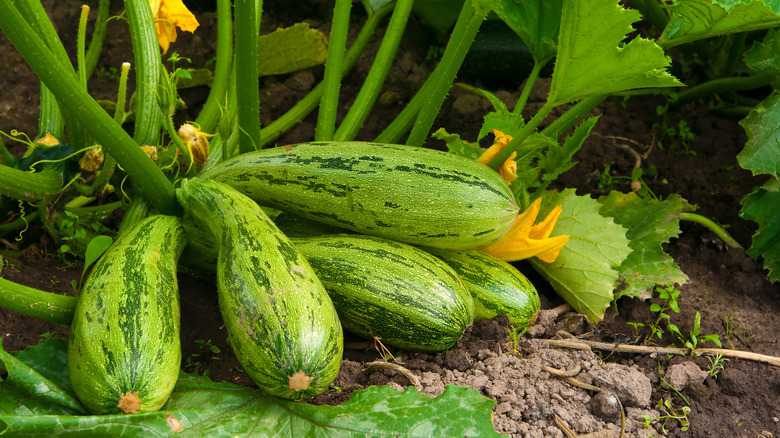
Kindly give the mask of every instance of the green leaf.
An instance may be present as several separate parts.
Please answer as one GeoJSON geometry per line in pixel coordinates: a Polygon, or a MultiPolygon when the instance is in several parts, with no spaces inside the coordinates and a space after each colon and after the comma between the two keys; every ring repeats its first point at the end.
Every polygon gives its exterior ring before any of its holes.
{"type": "Polygon", "coordinates": [[[569,241],[559,254],[555,262],[547,264],[536,258],[530,258],[531,264],[576,311],[585,314],[593,323],[601,320],[606,309],[613,299],[613,292],[618,279],[617,267],[621,265],[631,251],[625,228],[599,213],[601,204],[587,196],[577,196],[574,189],[567,189],[562,192],[546,192],[543,198],[540,216],[546,215],[556,205],[562,205],[562,211],[553,231],[553,235],[570,235],[569,241]]]}
{"type": "Polygon", "coordinates": [[[657,284],[684,284],[688,278],[670,256],[664,252],[662,244],[679,235],[679,213],[692,210],[691,206],[682,198],[676,195],[671,195],[665,200],[644,199],[633,193],[625,194],[613,190],[606,196],[602,196],[598,201],[604,206],[599,210],[602,215],[614,217],[615,222],[625,227],[632,251],[618,269],[620,279],[626,286],[615,294],[615,298],[626,296],[647,299],[651,298],[653,289],[657,284]]]}
{"type": "Polygon", "coordinates": [[[775,0],[766,2],[762,0],[744,1],[685,0],[668,6],[672,16],[658,41],[661,46],[670,47],[701,39],[734,33],[771,28],[780,26],[780,3],[775,0]]]}
{"type": "Polygon", "coordinates": [[[415,0],[413,8],[413,13],[428,25],[432,27],[439,35],[447,34],[457,20],[459,13],[463,6],[465,0],[415,0]]]}
{"type": "Polygon", "coordinates": [[[780,33],[773,29],[767,32],[767,34],[762,41],[756,41],[750,49],[744,53],[746,65],[753,70],[778,74],[780,71],[780,33]]]}
{"type": "Polygon", "coordinates": [[[763,257],[764,265],[769,271],[768,278],[773,281],[780,280],[780,213],[780,181],[775,179],[757,189],[742,200],[741,217],[757,222],[759,226],[758,231],[753,235],[751,247],[745,252],[753,258],[763,257]]]}
{"type": "Polygon", "coordinates": [[[85,253],[85,260],[82,274],[82,278],[90,266],[110,247],[113,242],[113,237],[102,235],[98,235],[91,239],[87,246],[85,253]]]}
{"type": "Polygon", "coordinates": [[[228,383],[213,382],[206,377],[181,373],[171,398],[160,412],[134,415],[79,415],[82,411],[79,403],[63,383],[69,379],[66,366],[67,342],[61,339],[51,339],[18,354],[18,359],[0,349],[0,363],[8,372],[7,380],[0,382],[0,432],[10,436],[74,436],[169,437],[173,436],[212,437],[257,436],[484,436],[494,437],[501,436],[493,428],[491,418],[494,402],[473,389],[451,385],[439,396],[433,399],[410,388],[403,392],[387,387],[373,387],[352,393],[350,400],[339,406],[315,405],[269,397],[258,391],[228,383]]]}
{"type": "Polygon", "coordinates": [[[290,27],[278,29],[271,33],[259,37],[258,44],[259,59],[258,63],[259,75],[264,76],[288,73],[324,63],[327,57],[327,39],[319,30],[310,28],[307,23],[297,23],[290,27]]]}
{"type": "Polygon", "coordinates": [[[588,119],[578,126],[572,134],[565,140],[563,145],[559,146],[557,144],[549,149],[539,160],[539,165],[544,171],[543,180],[549,182],[554,181],[558,176],[568,170],[576,164],[572,159],[575,153],[579,150],[598,120],[600,116],[595,116],[588,119]]]}
{"type": "Polygon", "coordinates": [[[748,139],[745,148],[736,156],[741,167],[751,171],[755,175],[765,174],[777,177],[780,170],[780,91],[774,90],[772,94],[750,111],[747,117],[739,122],[746,132],[748,139]]]}
{"type": "Polygon", "coordinates": [[[581,0],[565,2],[562,12],[558,49],[548,102],[557,105],[574,101],[587,97],[646,87],[669,87],[683,85],[666,71],[670,61],[659,46],[649,39],[637,37],[625,44],[626,35],[634,30],[631,24],[641,19],[639,12],[622,8],[616,0],[581,0]]]}
{"type": "Polygon", "coordinates": [[[501,19],[519,36],[530,50],[537,63],[543,63],[555,56],[557,49],[557,36],[561,18],[563,0],[528,0],[520,2],[513,0],[501,0],[494,10],[501,19]]]}
{"type": "Polygon", "coordinates": [[[434,138],[445,142],[449,152],[461,156],[472,159],[477,159],[483,152],[483,151],[478,142],[468,142],[462,139],[459,134],[449,134],[444,128],[440,128],[430,135],[434,138]]]}

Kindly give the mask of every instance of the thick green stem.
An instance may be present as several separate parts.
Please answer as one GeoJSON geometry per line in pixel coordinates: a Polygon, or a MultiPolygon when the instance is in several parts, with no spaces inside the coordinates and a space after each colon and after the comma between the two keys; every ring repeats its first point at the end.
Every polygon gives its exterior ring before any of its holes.
{"type": "Polygon", "coordinates": [[[23,215],[10,222],[4,223],[0,225],[0,238],[6,236],[9,232],[14,231],[20,229],[26,229],[30,223],[38,219],[39,215],[36,211],[23,215]]]}
{"type": "Polygon", "coordinates": [[[225,100],[232,76],[233,42],[232,6],[230,0],[217,0],[217,51],[214,75],[210,91],[207,99],[195,122],[203,132],[213,133],[223,110],[227,105],[225,100]]]}
{"type": "Polygon", "coordinates": [[[57,165],[39,172],[28,172],[0,164],[0,195],[4,195],[14,199],[22,200],[28,202],[33,202],[58,193],[62,189],[63,179],[61,171],[56,169],[57,165]]]}
{"type": "Polygon", "coordinates": [[[687,220],[704,226],[731,247],[742,249],[743,247],[727,233],[725,229],[710,219],[695,213],[685,212],[680,213],[680,220],[687,220]]]}
{"type": "Polygon", "coordinates": [[[497,0],[486,6],[479,6],[476,2],[465,1],[462,9],[440,62],[442,70],[435,78],[431,84],[406,143],[410,145],[421,146],[427,137],[458,71],[484,19],[497,0]]]}
{"type": "Polygon", "coordinates": [[[96,19],[90,41],[89,47],[86,54],[86,66],[85,71],[88,78],[92,75],[98,61],[102,48],[105,37],[110,7],[111,0],[100,0],[99,3],[96,19]]]}
{"type": "Polygon", "coordinates": [[[149,2],[145,0],[125,0],[124,4],[127,14],[135,61],[136,91],[134,138],[139,145],[156,145],[160,138],[161,118],[161,111],[158,103],[157,94],[159,86],[161,62],[160,49],[149,2]]]}
{"type": "Polygon", "coordinates": [[[124,131],[79,84],[75,77],[54,56],[10,2],[0,1],[0,28],[38,76],[54,94],[62,105],[84,126],[88,126],[92,135],[117,161],[161,213],[175,215],[178,211],[173,185],[162,172],[124,131]]]}
{"type": "Polygon", "coordinates": [[[333,139],[336,122],[342,73],[346,47],[351,7],[352,0],[336,0],[334,10],[323,82],[324,88],[320,104],[315,133],[315,141],[328,141],[333,139]]]}
{"type": "MultiPolygon", "coordinates": [[[[324,92],[325,85],[321,82],[292,108],[283,115],[262,130],[261,146],[276,140],[280,135],[299,123],[316,108],[324,92]]],[[[346,74],[354,65],[375,32],[379,24],[392,10],[392,4],[388,4],[369,17],[354,42],[345,55],[342,76],[346,74]]]]}
{"type": "Polygon", "coordinates": [[[259,17],[262,8],[262,0],[236,0],[235,5],[235,70],[237,93],[237,111],[239,135],[239,153],[244,153],[259,149],[261,134],[259,98],[258,49],[259,17]]]}
{"type": "Polygon", "coordinates": [[[400,113],[396,117],[373,141],[380,143],[395,143],[399,142],[402,136],[407,133],[413,124],[427,94],[428,90],[441,70],[438,65],[429,76],[421,87],[400,113]]]}
{"type": "Polygon", "coordinates": [[[363,85],[351,107],[337,131],[333,139],[337,141],[353,140],[363,125],[381,90],[396,54],[398,46],[403,35],[413,4],[413,0],[398,0],[390,20],[382,42],[363,85]]]}
{"type": "Polygon", "coordinates": [[[24,315],[59,324],[70,325],[74,316],[77,298],[43,291],[15,283],[0,277],[0,306],[14,311],[24,315]]]}
{"type": "Polygon", "coordinates": [[[40,105],[38,125],[38,133],[36,139],[44,138],[48,132],[60,141],[64,141],[65,123],[60,110],[59,105],[56,99],[49,89],[41,82],[40,91],[40,105]]]}
{"type": "Polygon", "coordinates": [[[707,96],[730,91],[750,90],[766,86],[770,84],[776,79],[776,75],[769,73],[758,73],[753,75],[744,77],[734,77],[715,79],[690,88],[685,89],[678,93],[678,97],[671,104],[676,107],[696,101],[707,96]]]}

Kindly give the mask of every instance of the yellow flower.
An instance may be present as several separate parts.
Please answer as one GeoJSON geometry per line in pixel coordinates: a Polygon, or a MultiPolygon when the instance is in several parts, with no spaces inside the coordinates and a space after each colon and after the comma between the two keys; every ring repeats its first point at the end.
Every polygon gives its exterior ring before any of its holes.
{"type": "Polygon", "coordinates": [[[49,132],[47,132],[45,136],[37,140],[36,143],[45,146],[56,146],[60,144],[59,140],[55,137],[49,132]]]}
{"type": "Polygon", "coordinates": [[[177,134],[189,152],[196,167],[200,168],[205,164],[209,154],[209,141],[207,137],[211,136],[201,131],[195,126],[191,124],[184,124],[180,126],[177,134]]]}
{"type": "Polygon", "coordinates": [[[152,11],[159,44],[162,48],[163,54],[167,53],[168,48],[171,43],[176,41],[177,37],[176,27],[178,26],[183,31],[193,32],[200,25],[192,13],[187,9],[182,0],[149,0],[152,11]]]}
{"type": "MultiPolygon", "coordinates": [[[[479,162],[486,165],[490,163],[498,154],[513,138],[496,129],[491,129],[495,137],[495,143],[482,154],[477,160],[479,162]]],[[[517,168],[517,165],[515,161],[516,153],[513,152],[511,156],[502,163],[501,167],[498,169],[499,173],[507,184],[511,186],[511,181],[517,178],[516,172],[517,168]]]]}
{"type": "Polygon", "coordinates": [[[545,219],[535,225],[534,224],[540,210],[541,199],[536,199],[529,208],[518,216],[509,232],[500,241],[480,250],[485,253],[506,261],[515,261],[535,256],[541,260],[548,263],[554,262],[560,251],[569,239],[569,235],[561,235],[549,237],[561,212],[561,206],[556,206],[545,219]]]}

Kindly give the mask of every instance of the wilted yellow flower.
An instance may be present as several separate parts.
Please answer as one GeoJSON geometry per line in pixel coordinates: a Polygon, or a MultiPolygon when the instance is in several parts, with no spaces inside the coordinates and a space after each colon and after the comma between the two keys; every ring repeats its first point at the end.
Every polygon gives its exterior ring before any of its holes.
{"type": "Polygon", "coordinates": [[[569,235],[561,235],[549,237],[561,212],[561,206],[556,206],[545,219],[535,225],[534,224],[541,207],[541,199],[536,199],[529,208],[518,216],[509,232],[500,241],[480,250],[485,253],[506,261],[515,261],[536,256],[541,260],[548,263],[554,262],[560,251],[569,240],[569,235]]]}
{"type": "MultiPolygon", "coordinates": [[[[513,138],[496,129],[491,129],[495,137],[495,143],[484,152],[477,160],[479,162],[486,165],[490,163],[498,154],[513,138]]],[[[507,184],[511,186],[511,181],[517,178],[516,172],[517,168],[517,165],[515,161],[516,153],[513,152],[510,157],[506,159],[499,169],[499,173],[507,184]]]]}
{"type": "Polygon", "coordinates": [[[47,132],[44,137],[39,138],[36,142],[38,144],[45,146],[56,146],[60,144],[59,140],[55,137],[49,132],[47,132]]]}
{"type": "Polygon", "coordinates": [[[145,146],[140,146],[141,150],[151,159],[156,161],[158,157],[157,152],[157,147],[153,145],[143,145],[145,146]]]}
{"type": "Polygon", "coordinates": [[[184,124],[180,126],[177,134],[189,152],[196,167],[200,168],[205,164],[209,154],[209,147],[208,134],[202,132],[195,126],[191,124],[184,124]]]}
{"type": "Polygon", "coordinates": [[[168,48],[171,43],[176,41],[177,37],[176,26],[184,31],[193,32],[200,25],[192,13],[187,9],[182,0],[149,0],[152,11],[159,43],[164,54],[167,53],[168,48]]]}
{"type": "Polygon", "coordinates": [[[100,168],[104,160],[104,155],[101,147],[97,147],[88,150],[82,157],[79,162],[80,168],[86,171],[93,172],[100,168]]]}

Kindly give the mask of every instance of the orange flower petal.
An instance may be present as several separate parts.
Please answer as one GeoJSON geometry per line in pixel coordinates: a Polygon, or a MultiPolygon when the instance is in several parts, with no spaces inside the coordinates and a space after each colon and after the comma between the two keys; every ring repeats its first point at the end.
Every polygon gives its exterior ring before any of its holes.
{"type": "Polygon", "coordinates": [[[197,28],[199,24],[195,17],[186,7],[181,0],[149,0],[155,23],[155,29],[158,36],[158,42],[163,52],[166,53],[171,43],[176,41],[177,37],[176,26],[185,31],[193,32],[197,28]]]}

